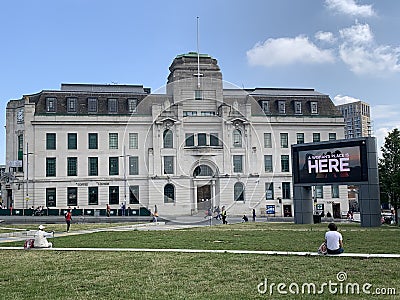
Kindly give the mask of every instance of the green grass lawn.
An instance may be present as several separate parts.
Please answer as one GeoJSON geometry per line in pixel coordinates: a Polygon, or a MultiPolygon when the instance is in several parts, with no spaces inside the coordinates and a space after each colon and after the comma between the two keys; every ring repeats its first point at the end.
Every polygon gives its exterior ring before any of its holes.
{"type": "MultiPolygon", "coordinates": [[[[336,276],[340,272],[346,272],[348,279],[342,283],[372,284],[371,292],[378,288],[396,288],[397,296],[382,295],[374,297],[378,299],[400,299],[400,259],[367,259],[340,257],[306,257],[245,254],[176,253],[102,252],[26,251],[12,251],[2,250],[0,254],[2,261],[0,268],[0,299],[369,299],[373,296],[366,294],[352,295],[338,292],[333,295],[326,286],[322,295],[296,294],[280,294],[275,288],[280,283],[294,286],[306,283],[312,283],[319,287],[330,281],[340,284],[336,276]],[[265,280],[275,285],[272,296],[268,288],[266,294],[259,293],[257,286],[263,289],[265,280]]],[[[269,223],[249,223],[224,226],[217,226],[171,231],[152,231],[104,232],[52,239],[56,247],[98,247],[226,249],[301,251],[315,251],[323,239],[327,224],[304,225],[269,223]]],[[[400,229],[388,226],[368,229],[351,224],[338,225],[344,237],[346,252],[375,253],[400,253],[399,247],[400,229]]],[[[8,243],[1,246],[21,245],[8,243]]]]}

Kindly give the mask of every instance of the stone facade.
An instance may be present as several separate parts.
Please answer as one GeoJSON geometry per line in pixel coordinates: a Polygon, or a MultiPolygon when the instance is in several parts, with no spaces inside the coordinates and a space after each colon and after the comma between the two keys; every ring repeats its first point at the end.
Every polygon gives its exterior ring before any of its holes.
{"type": "MultiPolygon", "coordinates": [[[[95,208],[104,208],[108,202],[115,209],[124,203],[133,209],[145,207],[153,210],[156,205],[161,215],[185,215],[203,213],[208,207],[225,206],[232,215],[250,214],[254,207],[258,215],[265,213],[267,205],[273,205],[276,216],[291,216],[293,212],[290,145],[295,143],[340,139],[344,137],[343,118],[328,96],[311,89],[238,88],[226,86],[216,59],[204,54],[188,53],[176,57],[171,65],[165,93],[154,94],[147,88],[137,85],[113,85],[63,84],[60,90],[39,92],[8,103],[6,117],[7,142],[6,159],[9,163],[9,170],[16,178],[2,194],[7,194],[7,202],[17,208],[27,208],[33,206],[95,208]]],[[[325,203],[325,213],[332,210],[332,203],[339,203],[342,211],[348,210],[346,186],[340,187],[332,199],[333,187],[325,186],[319,196],[319,203],[325,203]]]]}

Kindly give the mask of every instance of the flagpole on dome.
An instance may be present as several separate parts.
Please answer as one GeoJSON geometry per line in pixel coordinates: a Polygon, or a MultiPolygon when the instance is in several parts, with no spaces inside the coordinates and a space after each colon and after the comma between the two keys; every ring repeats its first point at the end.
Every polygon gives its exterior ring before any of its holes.
{"type": "Polygon", "coordinates": [[[197,87],[200,88],[200,62],[199,45],[199,18],[197,15],[197,87]]]}

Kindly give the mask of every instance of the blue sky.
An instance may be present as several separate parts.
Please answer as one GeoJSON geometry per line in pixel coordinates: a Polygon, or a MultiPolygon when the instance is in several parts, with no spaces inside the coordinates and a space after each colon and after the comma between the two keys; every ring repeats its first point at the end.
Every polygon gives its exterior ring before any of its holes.
{"type": "MultiPolygon", "coordinates": [[[[196,50],[196,17],[199,16],[199,51],[217,58],[223,73],[223,79],[235,85],[248,88],[265,87],[314,88],[318,91],[329,95],[336,104],[358,99],[368,102],[372,107],[373,130],[380,146],[388,131],[400,126],[400,42],[398,30],[400,26],[400,0],[252,0],[242,1],[208,0],[198,1],[64,0],[13,0],[2,3],[0,15],[0,125],[5,125],[5,109],[7,101],[47,89],[59,89],[61,83],[98,83],[141,84],[155,91],[166,84],[169,66],[176,55],[196,50]]],[[[0,148],[0,163],[4,163],[5,131],[2,129],[0,137],[3,142],[0,148]]]]}

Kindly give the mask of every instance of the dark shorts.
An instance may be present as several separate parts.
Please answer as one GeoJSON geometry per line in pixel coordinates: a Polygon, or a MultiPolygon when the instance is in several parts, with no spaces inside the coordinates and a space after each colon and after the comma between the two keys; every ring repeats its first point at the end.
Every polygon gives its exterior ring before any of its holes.
{"type": "Polygon", "coordinates": [[[338,248],[340,249],[333,250],[327,249],[327,253],[330,254],[340,254],[344,252],[344,249],[342,248],[338,248]]]}

